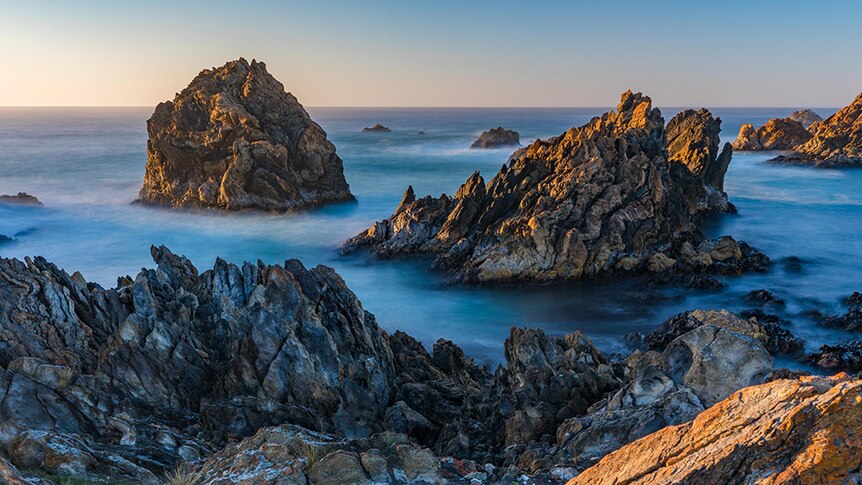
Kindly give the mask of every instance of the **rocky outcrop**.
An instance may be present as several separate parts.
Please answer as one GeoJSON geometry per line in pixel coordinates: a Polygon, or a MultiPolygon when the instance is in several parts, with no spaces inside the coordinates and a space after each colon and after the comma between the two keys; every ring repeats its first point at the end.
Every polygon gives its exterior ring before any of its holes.
{"type": "Polygon", "coordinates": [[[470,148],[475,149],[502,148],[503,147],[520,146],[520,137],[519,133],[513,130],[508,130],[502,127],[498,127],[482,132],[472,144],[470,148]]]}
{"type": "Polygon", "coordinates": [[[862,381],[842,375],[831,377],[802,377],[794,379],[781,379],[741,390],[702,413],[691,422],[666,428],[621,448],[570,481],[569,485],[588,484],[593,485],[627,483],[851,483],[859,481],[862,462],[862,409],[858,404],[862,398],[862,381]]]}
{"type": "Polygon", "coordinates": [[[15,205],[32,206],[42,206],[43,204],[36,197],[20,191],[17,195],[0,195],[0,203],[5,204],[15,205]]]}
{"type": "Polygon", "coordinates": [[[807,129],[813,124],[824,120],[821,116],[809,109],[803,109],[793,112],[789,117],[789,119],[800,123],[807,129]]]}
{"type": "Polygon", "coordinates": [[[793,154],[776,158],[776,161],[813,164],[817,166],[828,167],[857,166],[862,162],[862,94],[859,94],[852,103],[824,120],[813,124],[809,127],[812,137],[805,143],[795,147],[793,154]]]}
{"type": "Polygon", "coordinates": [[[756,129],[750,124],[743,124],[737,138],[732,145],[734,150],[743,151],[784,150],[790,150],[805,143],[813,137],[802,123],[791,118],[772,118],[764,125],[756,129]]]}
{"type": "Polygon", "coordinates": [[[391,132],[391,129],[379,123],[377,123],[371,127],[367,127],[363,128],[362,132],[371,132],[386,133],[391,132]]]}
{"type": "Polygon", "coordinates": [[[476,171],[453,196],[416,198],[410,188],[395,213],[344,244],[344,253],[367,249],[382,259],[422,253],[436,255],[436,265],[449,272],[451,280],[470,283],[530,282],[542,283],[589,278],[615,273],[646,273],[665,279],[685,280],[691,284],[715,284],[714,275],[762,269],[769,261],[757,251],[728,237],[704,242],[696,229],[706,213],[733,210],[721,188],[731,153],[729,146],[719,149],[719,121],[704,110],[680,112],[666,127],[658,109],[653,109],[649,97],[626,92],[615,112],[610,112],[564,134],[515,151],[510,160],[488,184],[476,171]]]}
{"type": "Polygon", "coordinates": [[[828,372],[848,372],[857,373],[862,372],[862,341],[855,340],[847,343],[835,345],[825,345],[820,347],[817,352],[805,356],[804,361],[828,372]]]}
{"type": "Polygon", "coordinates": [[[862,331],[862,293],[855,292],[844,301],[848,305],[848,309],[846,313],[839,315],[825,317],[819,323],[824,326],[830,328],[838,328],[849,331],[862,331]]]}
{"type": "Polygon", "coordinates": [[[187,207],[210,207],[235,210],[244,209],[284,210],[353,199],[343,173],[343,164],[323,129],[311,119],[300,103],[267,71],[264,63],[239,59],[221,67],[202,71],[174,100],[160,103],[147,123],[148,140],[147,147],[148,156],[144,181],[139,197],[143,204],[187,207]]]}

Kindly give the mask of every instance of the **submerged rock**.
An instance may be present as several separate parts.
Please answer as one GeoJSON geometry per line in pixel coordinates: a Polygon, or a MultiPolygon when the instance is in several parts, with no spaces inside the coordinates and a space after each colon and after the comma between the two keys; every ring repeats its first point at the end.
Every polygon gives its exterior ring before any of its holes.
{"type": "Polygon", "coordinates": [[[12,205],[35,206],[42,206],[43,204],[36,197],[20,191],[17,195],[0,195],[0,203],[8,204],[12,205]]]}
{"type": "Polygon", "coordinates": [[[362,132],[391,132],[391,129],[379,123],[377,123],[371,127],[367,127],[363,128],[362,132]]]}
{"type": "Polygon", "coordinates": [[[368,248],[380,259],[415,254],[435,254],[436,265],[448,271],[452,280],[470,283],[530,282],[543,283],[594,277],[611,273],[646,273],[702,285],[715,280],[710,275],[763,269],[769,260],[752,248],[729,237],[704,242],[697,230],[703,214],[733,210],[721,188],[731,153],[729,145],[719,148],[719,121],[705,110],[688,110],[676,116],[665,129],[663,118],[647,96],[626,92],[617,109],[554,138],[519,149],[488,184],[477,171],[451,196],[415,198],[411,188],[393,215],[346,242],[342,249],[346,253],[368,248]]]}
{"type": "Polygon", "coordinates": [[[850,104],[824,120],[813,124],[809,127],[812,137],[804,144],[794,147],[794,153],[790,155],[777,157],[776,161],[812,164],[816,166],[827,167],[833,167],[854,166],[862,164],[862,92],[850,104]]]}
{"type": "Polygon", "coordinates": [[[859,468],[862,463],[862,408],[858,404],[862,398],[862,381],[840,374],[834,377],[802,377],[794,379],[780,379],[761,385],[745,388],[702,413],[691,422],[663,429],[613,452],[569,482],[569,485],[587,484],[594,485],[624,483],[852,483],[860,480],[859,468]]]}
{"type": "Polygon", "coordinates": [[[733,143],[733,149],[740,151],[783,150],[790,150],[810,140],[813,136],[801,122],[788,118],[772,118],[764,125],[755,130],[751,124],[743,124],[737,138],[733,143]]]}
{"type": "Polygon", "coordinates": [[[477,149],[496,148],[514,146],[520,146],[520,136],[518,132],[512,130],[508,130],[502,127],[498,127],[482,132],[472,144],[470,148],[477,149]]]}
{"type": "Polygon", "coordinates": [[[231,210],[244,209],[284,210],[353,199],[343,173],[343,164],[323,129],[311,119],[300,103],[267,71],[264,63],[239,59],[221,67],[202,71],[174,100],[160,103],[147,123],[148,139],[146,172],[139,200],[145,204],[190,207],[212,207],[231,210]]]}
{"type": "Polygon", "coordinates": [[[809,109],[801,109],[803,110],[798,110],[792,113],[789,117],[792,120],[798,122],[803,125],[806,129],[810,127],[813,123],[823,121],[822,117],[813,111],[809,109]]]}

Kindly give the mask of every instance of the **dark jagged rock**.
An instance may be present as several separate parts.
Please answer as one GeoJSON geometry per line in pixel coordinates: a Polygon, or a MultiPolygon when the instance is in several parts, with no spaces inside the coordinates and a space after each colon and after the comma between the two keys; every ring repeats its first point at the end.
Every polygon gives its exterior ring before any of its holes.
{"type": "Polygon", "coordinates": [[[751,124],[743,124],[737,138],[733,143],[733,149],[740,151],[783,150],[790,150],[809,141],[813,136],[801,122],[788,118],[772,118],[764,125],[755,130],[751,124]]]}
{"type": "Polygon", "coordinates": [[[794,147],[794,153],[790,155],[777,157],[774,161],[809,164],[822,167],[833,167],[856,166],[862,163],[862,92],[850,104],[824,120],[813,124],[809,127],[812,137],[805,143],[794,147]]]}
{"type": "Polygon", "coordinates": [[[36,197],[20,191],[17,195],[0,195],[0,203],[13,205],[34,206],[42,206],[43,204],[36,197]]]}
{"type": "Polygon", "coordinates": [[[816,366],[829,372],[848,372],[857,373],[862,372],[862,341],[856,340],[845,344],[821,346],[818,351],[805,357],[804,361],[816,366]]]}
{"type": "Polygon", "coordinates": [[[508,130],[502,127],[498,127],[482,132],[472,144],[470,148],[477,149],[498,148],[503,147],[520,146],[520,136],[518,132],[512,130],[508,130]]]}
{"type": "Polygon", "coordinates": [[[757,303],[761,305],[768,305],[783,306],[785,305],[784,301],[774,295],[771,291],[763,289],[753,290],[744,297],[746,301],[757,303]]]}
{"type": "Polygon", "coordinates": [[[850,331],[862,331],[862,293],[855,292],[845,300],[848,307],[848,311],[842,315],[825,317],[820,322],[821,325],[832,328],[839,328],[850,331]]]}
{"type": "Polygon", "coordinates": [[[353,199],[343,173],[343,164],[323,129],[315,123],[293,95],[284,91],[284,86],[268,73],[264,63],[239,59],[221,67],[202,71],[174,100],[160,103],[147,123],[148,153],[144,183],[139,196],[142,203],[153,205],[239,209],[284,210],[353,199]]]}
{"type": "Polygon", "coordinates": [[[762,270],[769,260],[752,248],[729,237],[705,242],[696,230],[703,215],[714,212],[733,210],[721,188],[732,150],[727,145],[719,151],[718,122],[706,110],[688,110],[673,118],[666,129],[659,110],[652,108],[650,98],[629,92],[624,94],[616,112],[610,112],[564,134],[515,151],[510,160],[488,184],[476,171],[453,196],[415,198],[410,189],[395,213],[344,244],[345,253],[367,248],[381,259],[422,253],[436,255],[436,265],[448,271],[452,280],[469,283],[550,282],[588,278],[611,273],[646,273],[699,284],[714,280],[710,275],[762,270]]]}
{"type": "Polygon", "coordinates": [[[380,133],[391,132],[391,129],[379,123],[377,123],[371,127],[367,127],[363,128],[362,132],[378,132],[380,133]]]}
{"type": "Polygon", "coordinates": [[[824,120],[821,116],[809,109],[801,109],[803,110],[798,110],[792,113],[789,117],[792,120],[800,123],[807,129],[813,124],[824,120]]]}

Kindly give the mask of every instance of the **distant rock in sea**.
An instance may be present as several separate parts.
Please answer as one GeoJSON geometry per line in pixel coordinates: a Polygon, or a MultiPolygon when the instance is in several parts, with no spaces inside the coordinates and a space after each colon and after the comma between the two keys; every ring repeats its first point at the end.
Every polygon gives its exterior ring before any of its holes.
{"type": "Polygon", "coordinates": [[[727,237],[704,241],[698,230],[700,219],[708,213],[734,210],[721,187],[733,151],[728,144],[719,146],[720,121],[705,110],[688,110],[677,115],[665,128],[664,120],[647,96],[625,92],[617,109],[559,136],[519,149],[488,184],[477,171],[451,196],[416,198],[410,189],[394,214],[343,244],[343,253],[367,249],[382,259],[423,253],[436,256],[436,265],[448,271],[451,280],[469,283],[547,283],[617,273],[646,273],[657,279],[682,281],[692,285],[713,285],[719,282],[711,275],[764,269],[769,259],[751,247],[727,237]]]}
{"type": "Polygon", "coordinates": [[[423,131],[418,131],[417,134],[418,135],[420,136],[425,135],[425,132],[423,131]]]}
{"type": "Polygon", "coordinates": [[[264,63],[239,59],[218,68],[204,70],[172,101],[160,103],[147,123],[148,139],[147,147],[148,157],[140,201],[145,204],[184,207],[210,207],[235,210],[242,209],[285,210],[353,199],[343,173],[343,163],[323,129],[315,123],[294,96],[284,91],[284,86],[268,73],[264,63]]]}
{"type": "Polygon", "coordinates": [[[821,116],[809,109],[804,109],[793,112],[789,117],[792,120],[796,121],[800,123],[807,129],[814,123],[819,122],[824,120],[821,116]]]}
{"type": "Polygon", "coordinates": [[[0,244],[2,244],[8,242],[12,242],[13,240],[12,238],[2,234],[0,234],[0,244]]]}
{"type": "Polygon", "coordinates": [[[20,191],[17,195],[0,195],[0,203],[3,203],[13,205],[36,206],[42,206],[43,204],[36,197],[20,191]]]}
{"type": "Polygon", "coordinates": [[[812,136],[808,141],[794,148],[794,153],[790,155],[777,157],[774,161],[808,164],[823,167],[841,167],[862,165],[862,93],[860,93],[852,103],[824,120],[811,125],[809,130],[812,136]]]}
{"type": "Polygon", "coordinates": [[[508,130],[502,127],[498,127],[483,132],[479,136],[472,144],[470,148],[477,149],[496,148],[514,146],[520,146],[520,136],[518,132],[512,130],[508,130]]]}
{"type": "Polygon", "coordinates": [[[764,125],[755,130],[751,124],[743,124],[737,138],[732,145],[734,150],[743,151],[784,150],[789,150],[803,144],[812,138],[812,134],[805,128],[801,122],[788,118],[772,118],[764,125]]]}
{"type": "Polygon", "coordinates": [[[391,132],[391,129],[379,123],[377,123],[371,127],[367,127],[363,128],[362,132],[371,132],[386,133],[391,132]]]}

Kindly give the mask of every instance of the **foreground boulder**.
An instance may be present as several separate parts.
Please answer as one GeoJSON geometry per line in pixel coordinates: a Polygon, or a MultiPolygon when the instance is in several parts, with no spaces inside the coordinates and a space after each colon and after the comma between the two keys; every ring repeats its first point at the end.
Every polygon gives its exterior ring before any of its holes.
{"type": "Polygon", "coordinates": [[[732,145],[734,150],[743,151],[782,150],[790,150],[805,143],[813,137],[802,123],[791,118],[772,118],[764,125],[755,130],[751,124],[743,124],[737,138],[732,145]]]}
{"type": "Polygon", "coordinates": [[[763,269],[769,260],[755,250],[728,237],[704,242],[697,229],[704,214],[733,210],[721,186],[732,154],[729,145],[719,147],[719,122],[706,110],[686,110],[665,126],[659,110],[652,107],[650,98],[629,92],[623,94],[616,112],[610,112],[564,134],[518,150],[488,184],[477,171],[458,190],[454,196],[416,198],[411,187],[393,215],[344,243],[344,253],[365,249],[382,258],[419,254],[436,255],[436,265],[448,271],[452,280],[469,283],[493,283],[516,282],[543,283],[594,277],[612,273],[648,273],[664,279],[686,279],[692,284],[715,284],[712,275],[763,269]]]}
{"type": "Polygon", "coordinates": [[[37,199],[36,197],[20,191],[17,195],[0,195],[0,203],[13,205],[34,206],[43,206],[42,202],[37,199]]]}
{"type": "Polygon", "coordinates": [[[691,422],[666,428],[621,448],[570,481],[569,485],[585,484],[652,483],[855,483],[862,479],[859,469],[862,464],[862,410],[862,381],[840,374],[834,377],[802,377],[795,379],[781,379],[741,390],[701,414],[691,422]]]}
{"type": "Polygon", "coordinates": [[[813,136],[805,143],[795,147],[791,155],[776,157],[776,161],[812,164],[816,166],[830,167],[856,166],[862,163],[862,92],[853,100],[853,102],[826,119],[810,126],[809,130],[813,136]]]}
{"type": "Polygon", "coordinates": [[[343,164],[322,128],[312,120],[299,102],[267,71],[264,63],[239,59],[221,67],[202,71],[174,100],[160,103],[147,123],[148,139],[145,178],[139,196],[143,204],[185,207],[210,207],[235,210],[243,209],[284,210],[353,199],[343,173],[343,164]]]}
{"type": "Polygon", "coordinates": [[[497,148],[515,146],[520,146],[520,136],[518,132],[500,127],[498,127],[482,132],[472,144],[470,148],[477,149],[497,148]]]}

